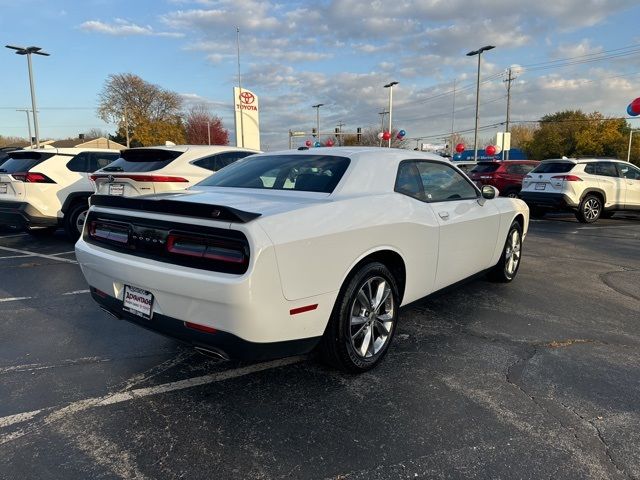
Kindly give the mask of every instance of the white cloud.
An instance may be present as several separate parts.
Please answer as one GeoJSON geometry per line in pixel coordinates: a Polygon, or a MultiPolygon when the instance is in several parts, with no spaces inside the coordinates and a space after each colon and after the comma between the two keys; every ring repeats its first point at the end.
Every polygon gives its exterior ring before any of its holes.
{"type": "Polygon", "coordinates": [[[160,32],[154,31],[152,27],[148,25],[143,26],[132,23],[122,19],[116,19],[114,23],[107,23],[96,20],[92,20],[86,21],[79,26],[80,29],[89,32],[105,34],[117,36],[132,36],[137,35],[182,38],[186,34],[179,32],[160,32]]]}

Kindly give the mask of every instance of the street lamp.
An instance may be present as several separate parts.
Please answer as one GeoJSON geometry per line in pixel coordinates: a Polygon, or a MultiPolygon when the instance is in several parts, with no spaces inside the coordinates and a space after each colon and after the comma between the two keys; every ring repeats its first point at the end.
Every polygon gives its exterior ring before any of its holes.
{"type": "Polygon", "coordinates": [[[35,93],[32,68],[31,54],[35,54],[45,56],[49,56],[49,54],[45,52],[39,47],[32,46],[28,47],[20,47],[8,45],[4,47],[14,50],[17,55],[26,55],[27,57],[30,86],[32,105],[32,109],[34,121],[34,126],[36,142],[36,148],[40,148],[39,128],[37,114],[35,93]]]}
{"type": "Polygon", "coordinates": [[[465,55],[470,56],[478,55],[477,85],[476,90],[476,110],[475,117],[474,140],[474,161],[478,162],[477,161],[478,143],[478,133],[479,111],[480,78],[481,64],[481,56],[483,52],[493,49],[496,46],[488,45],[477,50],[469,52],[465,55]]]}
{"type": "MultiPolygon", "coordinates": [[[[384,84],[384,88],[389,88],[389,106],[388,110],[389,116],[389,125],[388,130],[390,135],[391,135],[392,123],[392,96],[393,86],[397,85],[398,83],[396,80],[385,85],[384,84]]],[[[392,147],[391,146],[391,137],[389,137],[388,144],[388,148],[392,147]]]]}
{"type": "Polygon", "coordinates": [[[320,103],[319,104],[313,105],[312,108],[316,108],[317,112],[317,132],[316,130],[317,137],[317,141],[320,141],[320,127],[319,114],[319,110],[321,106],[324,106],[324,104],[320,103]]]}

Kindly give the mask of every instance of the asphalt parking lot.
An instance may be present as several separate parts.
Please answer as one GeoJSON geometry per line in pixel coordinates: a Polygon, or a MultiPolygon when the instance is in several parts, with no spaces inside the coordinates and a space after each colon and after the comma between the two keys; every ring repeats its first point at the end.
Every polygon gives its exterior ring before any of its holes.
{"type": "Polygon", "coordinates": [[[319,478],[355,479],[420,478],[627,479],[640,477],[640,215],[620,215],[587,226],[564,214],[532,222],[519,275],[511,285],[495,285],[481,278],[405,308],[391,353],[377,369],[357,377],[336,372],[309,358],[292,358],[257,364],[218,363],[173,341],[108,316],[94,305],[73,255],[73,246],[61,235],[43,239],[4,229],[0,235],[0,478],[138,479],[149,478],[319,478]]]}

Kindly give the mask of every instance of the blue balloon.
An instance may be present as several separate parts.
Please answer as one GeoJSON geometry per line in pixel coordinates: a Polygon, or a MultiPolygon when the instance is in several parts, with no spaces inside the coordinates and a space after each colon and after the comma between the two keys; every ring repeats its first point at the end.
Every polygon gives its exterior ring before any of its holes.
{"type": "Polygon", "coordinates": [[[400,136],[404,136],[406,135],[406,131],[403,129],[398,132],[398,133],[400,136]]]}
{"type": "Polygon", "coordinates": [[[627,108],[627,114],[630,116],[634,116],[634,117],[639,115],[639,113],[635,113],[632,108],[632,106],[630,103],[627,108]]]}
{"type": "Polygon", "coordinates": [[[314,147],[321,147],[321,143],[318,141],[317,140],[314,144],[314,147]]]}

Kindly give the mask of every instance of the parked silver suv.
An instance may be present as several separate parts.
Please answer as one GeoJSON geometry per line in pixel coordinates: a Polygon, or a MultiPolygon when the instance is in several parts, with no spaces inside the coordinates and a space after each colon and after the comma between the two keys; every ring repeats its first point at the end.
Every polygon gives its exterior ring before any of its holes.
{"type": "Polygon", "coordinates": [[[599,217],[610,218],[616,211],[627,210],[640,210],[640,169],[630,163],[618,160],[590,158],[592,159],[561,159],[545,160],[528,175],[524,178],[520,198],[529,205],[531,217],[540,217],[548,210],[573,210],[579,222],[588,223],[595,222],[599,217]]]}

